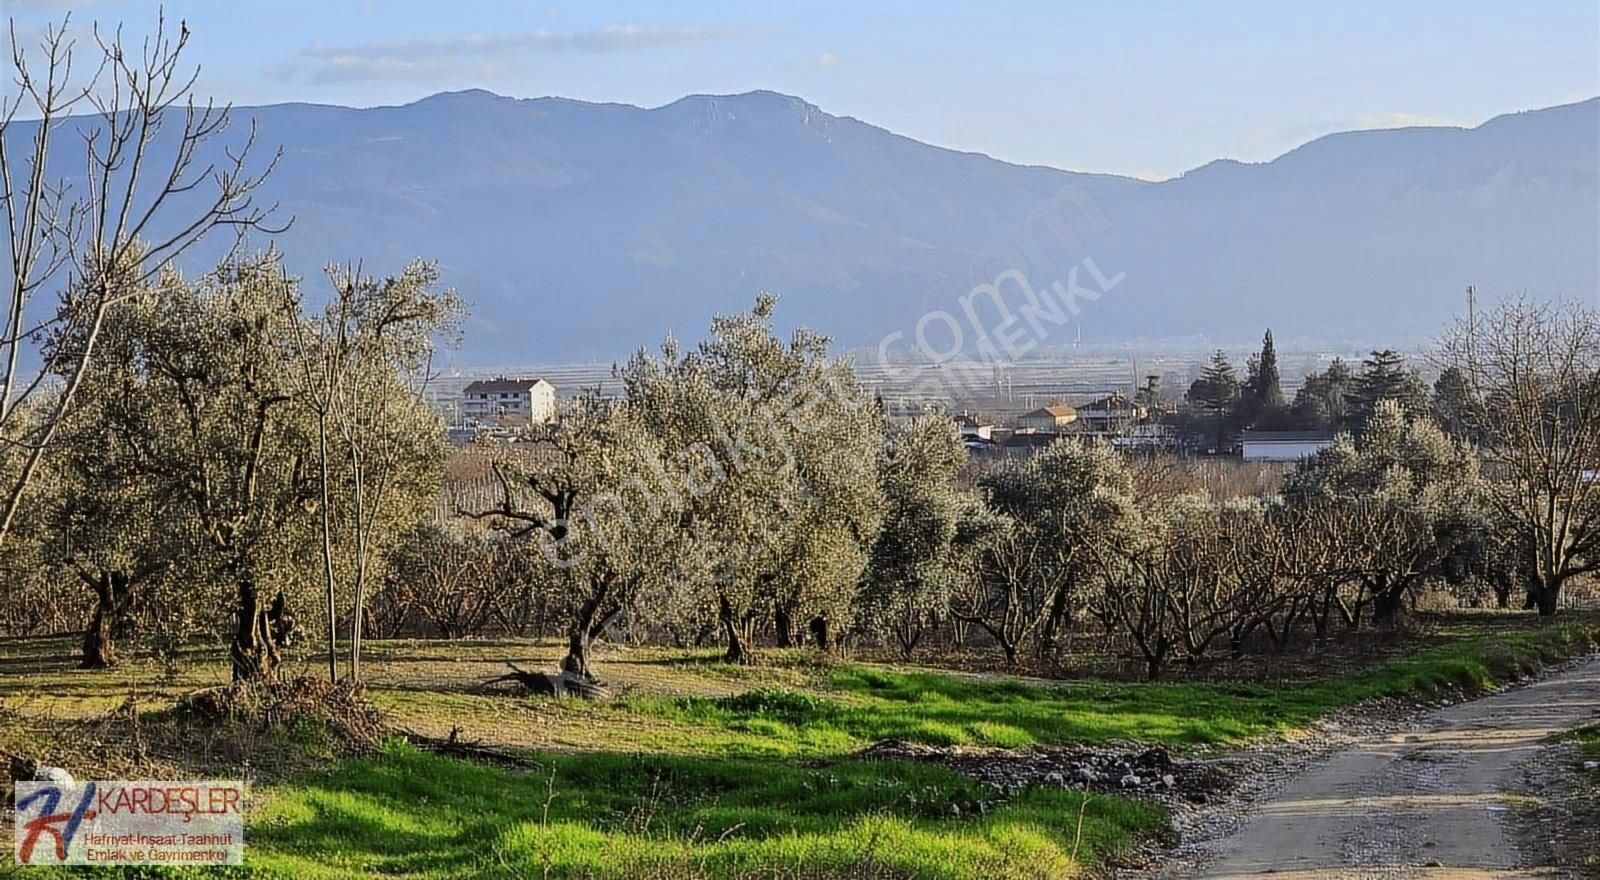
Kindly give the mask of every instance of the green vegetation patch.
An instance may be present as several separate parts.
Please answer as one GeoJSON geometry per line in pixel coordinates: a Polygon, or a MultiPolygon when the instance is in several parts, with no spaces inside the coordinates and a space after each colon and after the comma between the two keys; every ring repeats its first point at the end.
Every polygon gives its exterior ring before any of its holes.
{"type": "Polygon", "coordinates": [[[347,876],[352,873],[410,876],[693,877],[886,877],[971,878],[1057,876],[1161,827],[1164,812],[1153,805],[1056,789],[1030,789],[1001,804],[992,792],[950,771],[924,764],[846,759],[806,766],[756,759],[599,754],[538,756],[539,772],[516,773],[418,752],[407,745],[390,743],[379,756],[345,762],[328,774],[280,791],[249,830],[252,872],[290,876],[347,876]]]}
{"type": "Polygon", "coordinates": [[[827,693],[767,688],[726,697],[650,697],[628,701],[627,708],[677,722],[709,728],[713,738],[733,733],[760,734],[754,745],[735,737],[721,740],[733,752],[752,745],[758,751],[797,754],[824,753],[892,738],[938,745],[1014,746],[1140,740],[1180,745],[1223,744],[1303,726],[1324,714],[1366,700],[1384,697],[1434,697],[1449,693],[1479,693],[1530,673],[1542,665],[1579,654],[1596,643],[1593,625],[1574,623],[1536,630],[1490,634],[1459,632],[1451,642],[1350,675],[1281,684],[1080,682],[1059,684],[931,672],[904,672],[857,664],[843,664],[826,678],[827,693]]]}
{"type": "Polygon", "coordinates": [[[1600,723],[1580,728],[1574,733],[1581,744],[1581,751],[1587,757],[1600,757],[1600,723]]]}

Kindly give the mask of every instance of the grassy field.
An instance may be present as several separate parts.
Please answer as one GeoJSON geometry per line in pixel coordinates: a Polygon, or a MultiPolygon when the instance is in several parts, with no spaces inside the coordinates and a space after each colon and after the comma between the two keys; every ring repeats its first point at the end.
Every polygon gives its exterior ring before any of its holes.
{"type": "MultiPolygon", "coordinates": [[[[538,877],[1055,877],[1112,857],[1165,826],[1165,814],[1154,804],[1052,788],[1030,788],[1008,798],[934,765],[858,759],[852,753],[880,739],[999,746],[1120,741],[1160,742],[1183,748],[1230,745],[1257,736],[1282,734],[1336,708],[1379,696],[1437,696],[1486,688],[1589,647],[1597,630],[1590,624],[1492,626],[1476,622],[1439,628],[1417,653],[1366,668],[1283,684],[1051,682],[853,662],[825,662],[803,652],[775,652],[757,669],[729,667],[698,651],[611,651],[599,668],[621,696],[600,704],[471,693],[509,659],[531,664],[554,659],[554,648],[519,642],[403,642],[378,644],[369,668],[373,697],[396,727],[442,735],[452,727],[527,755],[532,769],[510,770],[428,754],[395,740],[372,754],[342,759],[312,731],[294,731],[294,750],[328,759],[257,763],[247,873],[285,876],[538,877]]],[[[16,737],[32,732],[31,747],[48,751],[50,724],[83,724],[137,693],[147,728],[158,730],[175,695],[226,678],[220,659],[200,651],[174,675],[144,664],[96,674],[69,669],[49,640],[0,643],[0,668],[16,737]]],[[[198,767],[170,754],[172,772],[217,772],[217,763],[198,767]]]]}

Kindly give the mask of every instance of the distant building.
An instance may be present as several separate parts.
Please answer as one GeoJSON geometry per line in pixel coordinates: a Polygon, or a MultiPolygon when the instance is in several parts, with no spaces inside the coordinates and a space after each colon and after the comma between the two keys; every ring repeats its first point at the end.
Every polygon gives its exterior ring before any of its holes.
{"type": "Polygon", "coordinates": [[[993,441],[994,426],[992,422],[964,414],[956,418],[963,441],[993,441]]]}
{"type": "Polygon", "coordinates": [[[999,452],[1009,456],[1024,456],[1037,453],[1061,439],[1056,431],[1020,431],[1011,434],[996,444],[999,452]]]}
{"type": "Polygon", "coordinates": [[[1072,407],[1062,402],[1054,402],[1046,406],[1024,414],[1017,419],[1017,432],[1059,433],[1078,419],[1077,411],[1072,407]]]}
{"type": "Polygon", "coordinates": [[[468,385],[464,391],[461,403],[461,413],[466,419],[480,421],[499,421],[513,423],[542,424],[553,420],[556,414],[556,398],[554,386],[542,378],[526,379],[510,379],[499,377],[491,380],[477,380],[468,385]]]}
{"type": "Polygon", "coordinates": [[[1148,415],[1147,408],[1120,393],[1113,393],[1109,395],[1078,407],[1076,411],[1082,427],[1086,430],[1096,432],[1122,432],[1143,421],[1148,415]]]}
{"type": "Polygon", "coordinates": [[[1131,451],[1138,450],[1148,451],[1176,449],[1181,444],[1176,430],[1170,425],[1154,422],[1145,422],[1132,425],[1111,438],[1110,443],[1114,448],[1131,451]]]}
{"type": "Polygon", "coordinates": [[[1332,444],[1334,434],[1324,431],[1267,431],[1245,430],[1241,437],[1242,456],[1245,461],[1295,461],[1314,454],[1332,444]]]}

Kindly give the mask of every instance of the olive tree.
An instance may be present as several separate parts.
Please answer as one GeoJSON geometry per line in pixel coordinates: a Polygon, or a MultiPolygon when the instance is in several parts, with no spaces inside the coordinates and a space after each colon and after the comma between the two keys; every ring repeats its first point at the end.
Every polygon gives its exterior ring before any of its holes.
{"type": "MultiPolygon", "coordinates": [[[[80,666],[100,669],[117,664],[119,657],[117,642],[133,633],[136,613],[142,609],[167,620],[188,618],[191,604],[180,597],[155,595],[155,588],[173,566],[183,549],[183,520],[161,502],[158,478],[140,471],[127,446],[103,442],[100,408],[92,405],[72,410],[61,429],[54,453],[36,480],[30,507],[35,515],[19,521],[18,538],[30,534],[44,552],[40,555],[52,571],[64,573],[87,588],[92,596],[92,612],[83,634],[80,666]]],[[[101,351],[103,362],[113,362],[130,353],[119,349],[118,339],[101,351]]]]}
{"type": "Polygon", "coordinates": [[[957,580],[970,572],[968,542],[963,541],[962,519],[975,499],[957,485],[956,479],[968,458],[954,423],[945,416],[926,416],[890,431],[880,481],[887,508],[884,521],[863,574],[858,601],[858,627],[892,640],[902,656],[909,658],[921,639],[948,611],[951,591],[957,580]]]}
{"type": "Polygon", "coordinates": [[[1041,653],[1053,651],[1087,598],[1086,589],[1102,581],[1105,556],[1127,539],[1137,523],[1134,480],[1122,458],[1106,442],[1061,439],[1022,463],[1009,463],[985,475],[979,482],[990,508],[1009,522],[1008,534],[996,541],[985,556],[986,589],[970,595],[954,613],[995,636],[1011,663],[1020,640],[1034,640],[1041,653]]]}
{"type": "MultiPolygon", "coordinates": [[[[232,620],[231,655],[235,680],[272,679],[281,661],[284,637],[293,629],[291,608],[305,605],[316,579],[319,512],[330,512],[343,531],[347,522],[355,536],[337,543],[336,569],[357,572],[382,550],[372,530],[399,531],[432,505],[443,441],[437,419],[428,416],[393,362],[375,355],[350,360],[347,380],[364,394],[392,401],[378,411],[386,418],[351,422],[364,436],[346,441],[374,451],[364,472],[347,455],[319,463],[317,411],[305,381],[307,315],[295,308],[297,280],[284,274],[275,253],[244,260],[231,260],[193,281],[170,272],[115,309],[103,330],[104,355],[84,379],[83,430],[65,461],[78,470],[78,482],[64,491],[89,495],[73,504],[126,505],[115,493],[141,491],[140,503],[155,513],[154,539],[128,544],[128,553],[154,564],[200,597],[225,584],[232,620]],[[367,503],[366,520],[354,515],[367,503]]],[[[51,344],[68,348],[86,343],[81,333],[62,333],[51,344]]]]}
{"type": "Polygon", "coordinates": [[[662,462],[656,480],[686,503],[686,525],[716,562],[706,595],[725,637],[730,662],[751,662],[756,633],[763,621],[773,621],[779,644],[797,642],[796,624],[806,620],[818,644],[826,647],[836,629],[848,625],[856,588],[883,515],[877,472],[882,430],[878,414],[847,361],[829,357],[827,338],[800,328],[785,342],[772,328],[775,297],[764,293],[750,312],[715,317],[708,338],[686,353],[670,338],[656,355],[640,352],[620,371],[628,402],[649,435],[661,442],[662,462]]]}
{"type": "Polygon", "coordinates": [[[230,652],[235,680],[271,679],[276,676],[288,598],[284,592],[303,583],[311,517],[318,495],[311,459],[312,426],[295,400],[292,340],[297,316],[283,310],[281,285],[288,283],[273,257],[227,264],[193,282],[169,272],[146,292],[123,303],[105,327],[108,348],[119,352],[88,374],[84,399],[103,428],[102,442],[117,449],[130,474],[154,481],[155,503],[183,520],[182,576],[200,587],[217,580],[229,585],[234,623],[230,652]]]}
{"type": "Polygon", "coordinates": [[[1466,445],[1450,438],[1424,416],[1411,418],[1397,401],[1378,401],[1362,435],[1340,435],[1332,446],[1301,462],[1286,479],[1284,493],[1292,505],[1336,505],[1346,511],[1344,551],[1350,556],[1349,575],[1360,588],[1348,616],[1355,624],[1369,605],[1377,622],[1392,623],[1415,588],[1430,578],[1443,577],[1447,561],[1470,535],[1470,525],[1481,512],[1483,486],[1476,454],[1466,445]]]}
{"type": "Polygon", "coordinates": [[[591,395],[575,402],[556,424],[539,429],[530,452],[504,455],[492,465],[502,491],[499,507],[462,513],[489,522],[513,536],[534,540],[542,555],[552,603],[567,622],[568,650],[561,664],[563,672],[592,680],[591,645],[625,613],[666,616],[684,585],[701,581],[705,546],[688,540],[682,496],[642,478],[658,467],[663,454],[659,439],[649,434],[633,401],[607,402],[591,395]]]}

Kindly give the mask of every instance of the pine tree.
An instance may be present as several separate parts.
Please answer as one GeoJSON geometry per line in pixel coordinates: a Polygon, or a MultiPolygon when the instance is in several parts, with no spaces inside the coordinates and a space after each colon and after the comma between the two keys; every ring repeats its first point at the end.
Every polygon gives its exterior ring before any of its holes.
{"type": "Polygon", "coordinates": [[[1210,363],[1204,368],[1200,377],[1190,387],[1185,398],[1209,416],[1219,417],[1229,415],[1240,394],[1240,383],[1224,351],[1219,349],[1214,354],[1210,363]]]}
{"type": "Polygon", "coordinates": [[[1357,431],[1364,430],[1380,402],[1386,400],[1394,400],[1409,417],[1426,413],[1428,406],[1427,388],[1416,371],[1407,367],[1404,355],[1392,350],[1373,351],[1362,365],[1362,372],[1355,377],[1348,399],[1348,411],[1344,427],[1357,431]]]}

